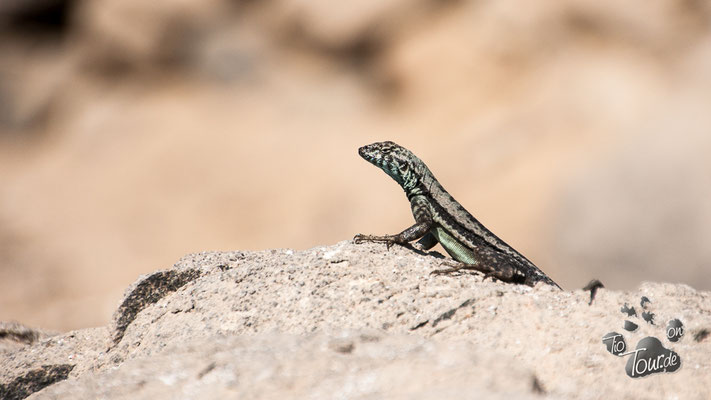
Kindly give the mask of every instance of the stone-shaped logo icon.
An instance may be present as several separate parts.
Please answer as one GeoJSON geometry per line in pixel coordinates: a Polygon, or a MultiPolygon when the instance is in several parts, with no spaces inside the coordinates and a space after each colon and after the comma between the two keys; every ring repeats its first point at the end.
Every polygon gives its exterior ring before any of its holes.
{"type": "Polygon", "coordinates": [[[669,322],[666,331],[666,335],[668,340],[672,342],[676,342],[681,339],[684,333],[683,323],[678,319],[674,319],[669,322]]]}
{"type": "Polygon", "coordinates": [[[620,311],[625,314],[627,314],[628,317],[637,316],[636,309],[635,311],[634,307],[628,307],[630,306],[626,303],[621,307],[620,311]]]}
{"type": "Polygon", "coordinates": [[[615,332],[611,332],[602,337],[602,342],[606,345],[607,351],[614,355],[619,356],[625,353],[627,348],[625,340],[622,334],[615,332]]]}
{"type": "Polygon", "coordinates": [[[635,323],[629,320],[625,320],[623,325],[624,329],[630,332],[633,332],[637,330],[639,326],[635,323]]]}
{"type": "Polygon", "coordinates": [[[642,318],[648,323],[652,325],[656,325],[654,323],[655,314],[654,313],[645,311],[646,312],[642,312],[642,318]]]}
{"type": "Polygon", "coordinates": [[[677,353],[664,347],[659,339],[650,336],[644,338],[639,341],[635,350],[628,353],[633,355],[628,360],[625,368],[627,375],[633,378],[637,378],[656,373],[667,372],[673,372],[679,369],[681,365],[681,359],[677,353]]]}

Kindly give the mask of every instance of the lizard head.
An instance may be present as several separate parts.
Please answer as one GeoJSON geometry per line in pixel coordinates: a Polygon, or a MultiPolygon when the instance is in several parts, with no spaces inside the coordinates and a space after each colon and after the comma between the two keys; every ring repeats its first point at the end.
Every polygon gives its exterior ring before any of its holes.
{"type": "Polygon", "coordinates": [[[391,141],[378,142],[358,148],[359,155],[367,161],[381,169],[391,177],[406,190],[416,187],[420,177],[424,171],[420,169],[424,168],[424,163],[411,152],[405,148],[391,141]]]}

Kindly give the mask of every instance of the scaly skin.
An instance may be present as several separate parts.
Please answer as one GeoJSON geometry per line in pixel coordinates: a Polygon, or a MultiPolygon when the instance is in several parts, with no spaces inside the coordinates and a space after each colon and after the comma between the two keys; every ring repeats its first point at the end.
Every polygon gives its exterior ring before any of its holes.
{"type": "Polygon", "coordinates": [[[449,273],[462,270],[476,270],[506,282],[521,283],[531,286],[541,282],[560,288],[557,284],[530,261],[487,229],[450,195],[439,183],[425,164],[409,150],[390,141],[370,144],[359,149],[360,156],[381,169],[396,181],[404,190],[410,203],[416,223],[398,234],[381,236],[365,235],[360,234],[355,236],[354,243],[371,242],[387,243],[388,247],[394,244],[405,244],[420,239],[417,243],[419,248],[427,250],[433,247],[439,242],[455,261],[459,261],[447,269],[435,271],[433,273],[449,273]]]}

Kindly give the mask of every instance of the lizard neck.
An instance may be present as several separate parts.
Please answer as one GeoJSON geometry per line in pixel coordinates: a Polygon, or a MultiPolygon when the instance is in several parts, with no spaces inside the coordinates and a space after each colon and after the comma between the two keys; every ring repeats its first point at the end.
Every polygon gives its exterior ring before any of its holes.
{"type": "Polygon", "coordinates": [[[401,185],[407,196],[408,200],[412,201],[416,196],[423,196],[431,199],[433,191],[438,192],[443,190],[440,184],[429,170],[423,163],[421,165],[415,179],[411,182],[407,182],[401,185]]]}

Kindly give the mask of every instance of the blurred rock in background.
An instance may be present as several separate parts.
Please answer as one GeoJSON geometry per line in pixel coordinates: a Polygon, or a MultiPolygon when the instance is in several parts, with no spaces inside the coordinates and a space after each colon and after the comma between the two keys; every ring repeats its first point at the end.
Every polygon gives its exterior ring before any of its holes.
{"type": "Polygon", "coordinates": [[[0,319],[59,330],[105,324],[127,285],[139,274],[168,267],[187,252],[285,247],[301,248],[334,243],[359,233],[396,233],[413,222],[406,199],[392,181],[357,156],[356,147],[378,140],[395,140],[423,158],[448,190],[492,230],[522,252],[566,288],[578,288],[596,277],[612,288],[634,288],[643,280],[682,282],[710,290],[711,176],[709,161],[711,118],[711,6],[696,0],[536,2],[444,0],[373,0],[342,4],[319,0],[181,0],[13,0],[0,3],[0,319]]]}

